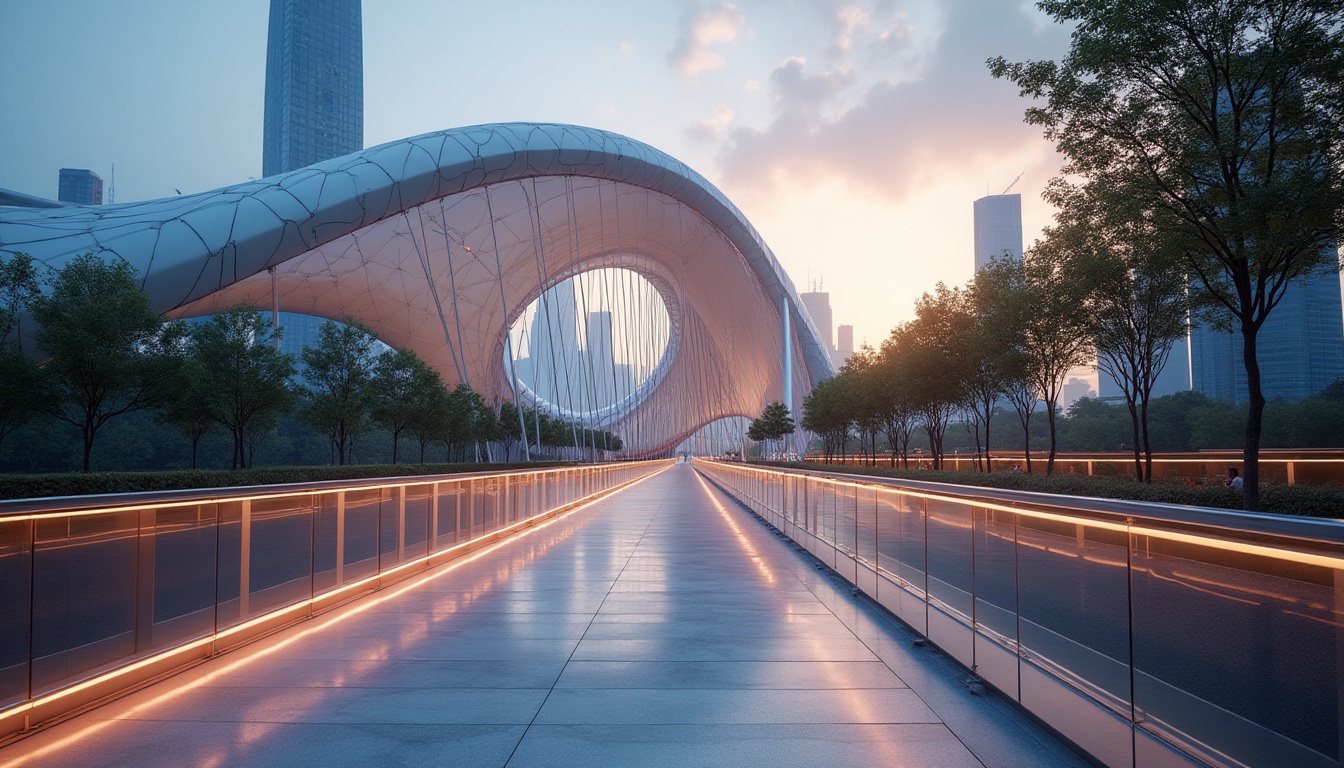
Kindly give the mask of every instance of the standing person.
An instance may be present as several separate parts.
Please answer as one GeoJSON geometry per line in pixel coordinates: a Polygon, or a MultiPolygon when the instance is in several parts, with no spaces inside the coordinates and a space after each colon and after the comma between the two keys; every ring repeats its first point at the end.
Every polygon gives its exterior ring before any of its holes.
{"type": "Polygon", "coordinates": [[[1228,476],[1224,483],[1225,487],[1231,488],[1238,491],[1242,490],[1243,484],[1243,480],[1239,475],[1238,469],[1234,467],[1228,467],[1228,476]]]}

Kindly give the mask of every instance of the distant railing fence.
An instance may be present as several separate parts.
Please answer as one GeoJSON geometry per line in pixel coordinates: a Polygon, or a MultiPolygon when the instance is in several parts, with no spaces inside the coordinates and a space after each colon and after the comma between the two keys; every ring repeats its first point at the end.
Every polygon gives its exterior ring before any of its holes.
{"type": "Polygon", "coordinates": [[[975,489],[960,486],[832,476],[697,460],[697,469],[995,688],[1109,766],[1340,766],[1341,757],[1344,645],[1344,528],[1339,522],[975,489]]]}
{"type": "MultiPolygon", "coordinates": [[[[1344,487],[1344,450],[1268,451],[1261,451],[1259,461],[1260,477],[1263,482],[1284,485],[1314,484],[1344,487]]],[[[1198,485],[1224,481],[1229,466],[1242,470],[1243,458],[1239,451],[1203,451],[1182,453],[1156,453],[1153,457],[1153,477],[1155,481],[1198,485]]],[[[1122,453],[1060,453],[1055,460],[1055,473],[1093,476],[1135,478],[1134,455],[1122,453]]],[[[1026,470],[1025,453],[997,450],[990,454],[947,453],[942,458],[942,469],[954,471],[1003,471],[1026,470]]],[[[900,459],[886,452],[875,454],[851,454],[832,456],[828,462],[824,455],[814,454],[806,456],[806,461],[856,466],[892,467],[900,464],[900,459]]],[[[926,453],[910,453],[907,458],[909,469],[932,469],[932,456],[926,453]]],[[[1043,472],[1048,457],[1046,453],[1032,452],[1033,471],[1043,472]]]]}
{"type": "Polygon", "coordinates": [[[546,515],[657,471],[671,462],[661,461],[456,475],[0,502],[0,740],[136,684],[241,643],[497,539],[546,515]]]}

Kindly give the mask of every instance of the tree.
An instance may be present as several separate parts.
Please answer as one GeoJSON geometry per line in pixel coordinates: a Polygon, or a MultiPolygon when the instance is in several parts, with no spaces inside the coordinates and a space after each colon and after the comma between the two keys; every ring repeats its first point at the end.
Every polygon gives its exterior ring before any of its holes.
{"type": "Polygon", "coordinates": [[[1116,382],[1124,397],[1131,420],[1135,475],[1138,482],[1152,482],[1152,452],[1148,426],[1148,411],[1153,385],[1165,366],[1176,341],[1186,337],[1190,308],[1188,284],[1179,249],[1170,238],[1173,227],[1163,225],[1160,211],[1144,210],[1135,199],[1118,196],[1095,184],[1073,185],[1058,181],[1052,184],[1050,196],[1060,208],[1056,218],[1062,231],[1070,232],[1070,239],[1081,244],[1080,253],[1072,268],[1091,286],[1085,300],[1087,312],[1092,318],[1098,369],[1116,382]]]}
{"type": "Polygon", "coordinates": [[[255,448],[255,439],[293,405],[294,393],[289,381],[295,372],[292,356],[279,351],[275,344],[276,329],[253,305],[245,303],[218,313],[191,331],[192,353],[207,384],[207,401],[210,415],[229,431],[233,438],[232,469],[250,467],[249,447],[255,448]]]}
{"type": "Polygon", "coordinates": [[[503,449],[505,461],[509,462],[513,446],[525,438],[522,427],[521,415],[516,405],[505,399],[501,404],[495,423],[496,427],[491,439],[499,443],[503,449]]]}
{"type": "Polygon", "coordinates": [[[439,385],[436,390],[424,393],[426,398],[422,403],[423,411],[418,418],[412,420],[407,428],[419,446],[419,463],[424,465],[426,448],[434,442],[448,442],[448,433],[450,428],[452,403],[450,399],[450,393],[435,374],[439,385]]]}
{"type": "Polygon", "coordinates": [[[200,441],[220,424],[212,410],[212,385],[207,378],[202,362],[194,355],[188,355],[179,368],[175,388],[160,406],[157,420],[176,429],[191,442],[191,468],[196,469],[198,465],[198,454],[200,441]]]}
{"type": "Polygon", "coordinates": [[[1046,407],[1050,438],[1046,474],[1052,474],[1057,451],[1057,410],[1062,387],[1069,371],[1092,360],[1093,319],[1086,306],[1089,287],[1076,265],[1078,253],[1084,246],[1077,231],[1059,227],[1046,227],[1045,237],[1024,254],[1021,266],[1023,279],[1020,299],[1023,303],[1017,318],[1021,325],[1027,375],[1046,407]]]}
{"type": "Polygon", "coordinates": [[[961,290],[939,283],[933,293],[926,293],[915,303],[916,318],[892,331],[891,335],[884,343],[884,350],[904,356],[907,361],[906,378],[909,393],[929,441],[934,469],[941,469],[944,437],[951,418],[959,403],[963,400],[968,370],[964,344],[971,318],[966,310],[965,296],[961,290]]]}
{"type": "MultiPolygon", "coordinates": [[[[402,433],[421,423],[430,424],[434,421],[436,409],[442,406],[440,396],[448,394],[439,375],[411,349],[404,349],[379,356],[373,366],[373,373],[369,383],[370,411],[374,422],[383,425],[392,433],[393,448],[392,463],[397,465],[399,457],[399,443],[402,433]]],[[[423,463],[424,440],[421,444],[421,462],[423,463]]]]}
{"type": "Polygon", "coordinates": [[[795,425],[787,407],[780,401],[769,403],[763,410],[761,416],[751,422],[748,429],[748,437],[754,441],[762,441],[767,442],[779,440],[795,431],[795,425]]]}
{"type": "Polygon", "coordinates": [[[15,253],[5,260],[0,260],[0,444],[11,433],[50,407],[42,377],[35,361],[22,351],[20,317],[40,294],[37,268],[30,257],[22,253],[15,253]]]}
{"type": "Polygon", "coordinates": [[[851,388],[841,375],[818,382],[804,400],[802,426],[807,430],[822,437],[826,462],[830,462],[836,453],[842,450],[848,438],[852,421],[851,388]]]}
{"type": "Polygon", "coordinates": [[[372,397],[371,384],[375,363],[374,336],[367,326],[347,317],[342,323],[324,322],[319,329],[319,339],[316,346],[303,348],[302,357],[307,402],[301,414],[304,420],[330,437],[338,464],[345,464],[354,441],[369,428],[372,397]]]}
{"type": "Polygon", "coordinates": [[[1258,333],[1292,281],[1339,268],[1335,246],[1344,230],[1344,139],[1344,32],[1344,6],[1335,0],[1138,0],[1119,4],[1100,0],[1043,0],[1037,5],[1059,22],[1074,26],[1071,49],[1063,60],[1009,63],[1000,57],[988,62],[994,75],[1016,82],[1024,96],[1045,102],[1027,110],[1027,121],[1041,126],[1066,159],[1062,173],[1102,185],[1163,212],[1172,220],[1192,282],[1240,332],[1249,393],[1243,447],[1245,509],[1259,509],[1259,456],[1265,404],[1257,353],[1258,333]]]}
{"type": "Polygon", "coordinates": [[[75,258],[57,271],[49,293],[31,299],[32,315],[40,326],[33,336],[39,347],[53,357],[43,370],[43,377],[52,395],[52,414],[80,429],[83,446],[82,471],[89,472],[91,452],[97,433],[110,419],[158,404],[172,385],[178,354],[176,339],[163,339],[164,318],[152,309],[147,295],[138,287],[135,270],[124,261],[107,262],[89,253],[75,258]]]}

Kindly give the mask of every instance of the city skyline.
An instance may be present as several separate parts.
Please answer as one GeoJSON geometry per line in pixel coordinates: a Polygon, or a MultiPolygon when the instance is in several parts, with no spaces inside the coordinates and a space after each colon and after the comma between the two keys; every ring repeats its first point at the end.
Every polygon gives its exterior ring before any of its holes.
{"type": "MultiPolygon", "coordinates": [[[[992,80],[983,63],[988,54],[1041,58],[1062,53],[1068,36],[1033,10],[1003,3],[804,3],[785,7],[753,0],[735,3],[651,3],[633,13],[621,3],[593,2],[579,12],[526,5],[499,34],[501,10],[491,6],[452,8],[422,2],[364,8],[365,145],[370,146],[438,129],[500,120],[541,119],[595,126],[649,142],[700,170],[744,210],[795,278],[822,269],[857,343],[879,344],[895,324],[912,316],[915,298],[939,282],[962,284],[972,273],[961,257],[972,243],[970,201],[1023,173],[1024,228],[1033,235],[1050,216],[1038,193],[1059,165],[1052,148],[1021,117],[1025,106],[1011,85],[992,80]],[[483,30],[440,43],[440,29],[483,30]],[[987,121],[999,124],[994,132],[970,128],[987,121]]],[[[268,1],[252,0],[224,6],[179,6],[145,1],[102,7],[59,2],[0,9],[0,66],[30,74],[0,83],[0,102],[21,118],[0,127],[6,145],[29,149],[0,158],[0,187],[40,197],[55,197],[55,169],[79,165],[105,174],[117,163],[120,203],[208,190],[261,174],[268,1]],[[190,132],[211,149],[203,156],[181,139],[190,132]],[[52,58],[48,41],[70,40],[59,61],[52,58]]]]}

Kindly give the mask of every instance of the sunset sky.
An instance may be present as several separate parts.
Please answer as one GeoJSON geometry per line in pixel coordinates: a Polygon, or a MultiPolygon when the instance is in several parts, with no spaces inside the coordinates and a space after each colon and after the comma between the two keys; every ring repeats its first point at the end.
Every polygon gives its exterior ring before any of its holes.
{"type": "MultiPolygon", "coordinates": [[[[364,0],[365,146],[456,126],[514,120],[576,123],[615,131],[651,144],[690,164],[722,189],[756,225],[800,290],[824,280],[837,322],[855,325],[857,342],[880,343],[894,324],[911,316],[914,299],[940,281],[962,284],[972,276],[972,200],[1009,187],[1022,194],[1028,245],[1051,215],[1039,195],[1060,164],[1050,145],[1021,120],[1025,105],[1012,85],[989,77],[984,60],[1000,53],[1012,59],[1059,57],[1068,34],[1019,0],[741,0],[734,2],[601,1],[558,3],[364,0]]],[[[260,175],[268,1],[262,0],[0,1],[0,187],[54,199],[60,167],[91,168],[108,182],[116,163],[116,200],[126,202],[213,189],[260,175]]]]}

